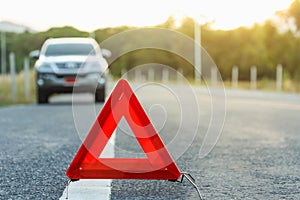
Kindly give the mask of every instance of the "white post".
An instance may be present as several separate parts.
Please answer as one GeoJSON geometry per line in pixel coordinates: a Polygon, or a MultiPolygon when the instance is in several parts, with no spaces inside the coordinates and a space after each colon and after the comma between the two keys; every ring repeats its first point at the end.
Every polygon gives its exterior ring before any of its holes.
{"type": "Polygon", "coordinates": [[[136,68],[135,71],[135,81],[137,82],[141,82],[142,78],[142,76],[141,78],[142,74],[140,68],[136,68]]]}
{"type": "Polygon", "coordinates": [[[2,74],[6,74],[6,36],[5,32],[2,32],[1,35],[1,70],[2,74]]]}
{"type": "Polygon", "coordinates": [[[276,77],[276,85],[277,91],[282,91],[282,74],[283,74],[282,72],[283,68],[282,70],[282,66],[280,63],[278,66],[277,64],[276,77]]]}
{"type": "Polygon", "coordinates": [[[127,73],[126,69],[124,68],[122,68],[121,73],[122,78],[128,80],[127,73]]]}
{"type": "Polygon", "coordinates": [[[201,71],[202,66],[201,43],[201,26],[197,20],[195,20],[194,27],[194,40],[195,38],[194,47],[194,57],[195,71],[194,69],[195,83],[196,85],[201,84],[201,71]]]}
{"type": "Polygon", "coordinates": [[[169,79],[169,70],[167,68],[163,68],[162,73],[162,82],[164,83],[168,83],[169,79]]]}
{"type": "Polygon", "coordinates": [[[10,70],[11,80],[12,94],[12,98],[13,102],[16,102],[17,101],[17,97],[16,92],[17,94],[16,85],[15,70],[15,56],[13,52],[12,51],[9,55],[10,65],[10,70]]]}
{"type": "Polygon", "coordinates": [[[238,76],[239,70],[237,66],[234,66],[232,69],[232,83],[231,84],[232,88],[238,88],[238,76]]]}
{"type": "Polygon", "coordinates": [[[250,85],[250,89],[252,90],[256,90],[257,86],[256,81],[257,83],[257,70],[256,66],[251,66],[250,71],[250,82],[251,80],[250,85]]]}
{"type": "Polygon", "coordinates": [[[25,99],[28,100],[30,99],[30,84],[29,69],[29,60],[30,59],[26,58],[24,60],[24,87],[25,95],[25,99]]]}
{"type": "Polygon", "coordinates": [[[217,86],[217,67],[213,66],[212,68],[211,66],[211,84],[213,87],[217,86]]]}
{"type": "Polygon", "coordinates": [[[183,77],[184,77],[182,68],[179,68],[177,72],[177,83],[180,84],[183,82],[183,77]]]}
{"type": "Polygon", "coordinates": [[[154,81],[154,69],[153,68],[149,68],[148,71],[148,81],[154,81]]]}

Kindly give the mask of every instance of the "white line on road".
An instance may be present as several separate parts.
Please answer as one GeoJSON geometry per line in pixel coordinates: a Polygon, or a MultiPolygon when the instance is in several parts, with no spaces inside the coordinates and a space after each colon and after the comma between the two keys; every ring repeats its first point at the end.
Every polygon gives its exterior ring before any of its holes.
{"type": "MultiPolygon", "coordinates": [[[[71,182],[69,186],[68,187],[68,199],[67,196],[67,189],[65,189],[62,196],[61,196],[59,200],[63,200],[67,199],[72,200],[93,200],[95,199],[108,200],[110,199],[111,189],[111,184],[112,180],[110,179],[97,180],[91,179],[88,179],[84,180],[80,180],[75,182],[71,182]]],[[[101,157],[110,158],[114,157],[114,155],[115,133],[113,133],[101,156],[101,157]]]]}

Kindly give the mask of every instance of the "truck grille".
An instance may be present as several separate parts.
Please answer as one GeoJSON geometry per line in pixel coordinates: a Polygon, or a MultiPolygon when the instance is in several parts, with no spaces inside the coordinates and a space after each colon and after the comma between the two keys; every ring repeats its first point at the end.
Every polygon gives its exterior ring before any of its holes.
{"type": "Polygon", "coordinates": [[[67,62],[65,63],[56,63],[56,66],[60,69],[79,69],[83,63],[79,62],[67,62]]]}

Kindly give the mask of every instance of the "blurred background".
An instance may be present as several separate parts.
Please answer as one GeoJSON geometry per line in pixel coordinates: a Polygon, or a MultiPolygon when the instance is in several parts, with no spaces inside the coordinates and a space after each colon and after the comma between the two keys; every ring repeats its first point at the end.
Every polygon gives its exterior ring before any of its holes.
{"type": "MultiPolygon", "coordinates": [[[[116,34],[125,31],[138,29],[144,27],[164,28],[180,32],[194,39],[197,26],[198,41],[213,59],[219,70],[226,88],[262,90],[298,93],[300,88],[300,0],[268,0],[261,2],[228,0],[228,1],[168,1],[109,1],[97,1],[89,0],[82,3],[71,1],[51,1],[42,3],[34,0],[24,1],[6,1],[0,8],[1,56],[0,95],[0,106],[15,103],[35,102],[35,74],[33,68],[35,60],[28,55],[34,50],[40,49],[46,39],[60,37],[93,37],[99,43],[116,34]],[[16,74],[15,79],[17,86],[17,98],[13,99],[11,93],[11,73],[16,74]],[[29,69],[30,82],[29,86],[24,83],[24,67],[29,69]],[[14,73],[11,68],[12,64],[11,57],[14,53],[14,73]],[[250,83],[255,79],[255,85],[250,83]],[[31,93],[25,94],[28,89],[31,93]]],[[[177,55],[165,51],[154,49],[141,49],[129,53],[120,57],[110,65],[109,71],[113,78],[119,78],[123,73],[139,65],[156,62],[178,70],[193,84],[194,80],[194,69],[192,65],[177,55]]],[[[184,44],[178,43],[178,48],[184,48],[184,44]]],[[[157,40],[157,38],[147,38],[148,41],[157,40]]],[[[135,40],[146,40],[141,37],[135,40]]]]}

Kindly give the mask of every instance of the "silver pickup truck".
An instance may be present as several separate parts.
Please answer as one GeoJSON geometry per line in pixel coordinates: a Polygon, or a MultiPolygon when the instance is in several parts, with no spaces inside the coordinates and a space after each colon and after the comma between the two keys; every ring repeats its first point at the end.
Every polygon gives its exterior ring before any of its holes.
{"type": "Polygon", "coordinates": [[[37,101],[39,104],[44,103],[48,103],[49,96],[56,93],[88,92],[95,94],[95,102],[103,102],[105,99],[105,94],[106,80],[104,71],[107,67],[107,62],[103,56],[100,47],[94,39],[90,38],[58,38],[46,40],[41,49],[41,51],[37,51],[33,57],[37,58],[35,65],[36,73],[37,95],[37,101]]]}

